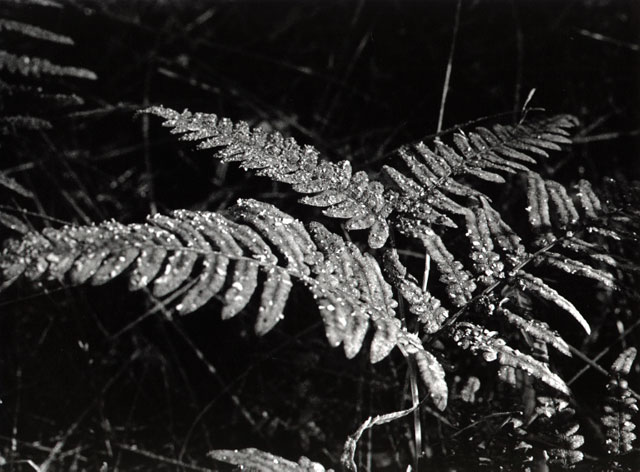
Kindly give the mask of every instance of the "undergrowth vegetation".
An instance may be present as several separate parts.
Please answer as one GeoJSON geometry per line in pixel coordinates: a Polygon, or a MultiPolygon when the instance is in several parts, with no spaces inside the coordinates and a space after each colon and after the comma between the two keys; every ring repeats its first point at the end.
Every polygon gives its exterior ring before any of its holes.
{"type": "Polygon", "coordinates": [[[637,10],[615,2],[536,5],[522,2],[378,3],[341,4],[181,2],[67,2],[34,0],[0,4],[0,118],[3,160],[0,175],[1,406],[0,463],[9,470],[255,470],[259,471],[386,470],[634,470],[640,458],[636,433],[639,391],[637,353],[640,318],[640,168],[637,163],[639,45],[635,36],[637,10]]]}

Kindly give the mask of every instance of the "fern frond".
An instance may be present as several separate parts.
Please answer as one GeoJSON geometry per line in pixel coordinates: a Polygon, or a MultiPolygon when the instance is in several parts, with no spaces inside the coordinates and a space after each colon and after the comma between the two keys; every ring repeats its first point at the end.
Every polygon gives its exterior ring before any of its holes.
{"type": "Polygon", "coordinates": [[[301,147],[293,138],[286,139],[278,132],[267,133],[260,128],[252,129],[244,122],[234,123],[225,118],[219,118],[213,114],[185,112],[181,113],[161,106],[148,108],[142,112],[164,117],[164,126],[172,128],[171,133],[182,135],[180,139],[199,142],[199,149],[216,149],[215,157],[225,162],[239,161],[244,169],[254,169],[258,175],[265,176],[275,181],[291,184],[296,193],[311,194],[301,200],[306,204],[323,208],[323,212],[330,217],[347,219],[346,229],[369,229],[369,243],[371,247],[381,247],[388,238],[389,228],[387,221],[392,208],[381,183],[372,180],[362,171],[353,174],[350,162],[346,160],[336,163],[320,160],[318,151],[310,146],[301,147]]]}
{"type": "Polygon", "coordinates": [[[499,254],[494,251],[493,239],[489,221],[490,217],[482,206],[477,206],[472,210],[467,210],[465,217],[467,230],[466,235],[469,240],[471,248],[469,256],[473,263],[473,268],[479,282],[484,286],[488,286],[505,277],[504,269],[504,265],[499,254]]]}
{"type": "Polygon", "coordinates": [[[539,174],[532,172],[528,174],[528,192],[527,197],[528,201],[529,223],[533,229],[538,235],[537,245],[544,246],[555,239],[552,232],[552,226],[549,207],[549,195],[543,179],[539,174]]]}
{"type": "Polygon", "coordinates": [[[180,314],[193,312],[219,294],[223,304],[222,319],[228,319],[239,313],[258,289],[258,274],[264,275],[255,330],[258,335],[266,334],[281,318],[294,278],[307,288],[314,297],[325,325],[326,334],[332,346],[343,344],[346,355],[351,358],[361,350],[368,327],[373,324],[375,331],[370,350],[371,361],[376,362],[386,357],[402,338],[407,336],[395,315],[396,303],[375,259],[316,223],[309,233],[300,222],[269,205],[252,200],[242,200],[224,215],[214,213],[180,210],[167,215],[155,215],[148,218],[147,223],[125,225],[112,221],[95,226],[69,226],[25,235],[20,241],[12,241],[2,253],[0,260],[3,287],[22,276],[32,281],[69,279],[72,284],[104,284],[126,271],[132,291],[149,286],[154,296],[178,298],[174,307],[180,314]]]}
{"type": "Polygon", "coordinates": [[[561,398],[540,396],[536,398],[537,404],[535,412],[539,415],[537,420],[548,439],[554,446],[545,451],[550,464],[557,464],[563,468],[570,468],[584,459],[584,455],[579,449],[584,443],[584,437],[578,433],[579,425],[574,419],[575,411],[568,406],[568,402],[561,398]]]}
{"type": "Polygon", "coordinates": [[[422,219],[419,215],[415,215],[416,211],[424,211],[422,207],[435,208],[455,213],[455,208],[448,204],[443,204],[443,195],[448,194],[460,197],[481,197],[482,193],[454,179],[469,176],[496,183],[504,183],[503,173],[526,172],[530,168],[526,165],[536,163],[536,158],[549,156],[546,151],[560,149],[559,144],[570,143],[567,130],[575,126],[578,122],[573,117],[563,115],[512,126],[495,125],[491,130],[481,127],[467,133],[459,131],[454,134],[451,147],[437,138],[432,149],[423,142],[400,148],[397,154],[407,167],[405,173],[391,166],[386,166],[382,169],[402,190],[397,207],[402,206],[407,217],[413,213],[417,219],[422,219]],[[409,187],[420,188],[421,192],[407,191],[409,187]],[[399,179],[399,174],[405,177],[399,179]]]}
{"type": "Polygon", "coordinates": [[[415,355],[416,364],[421,378],[423,382],[429,390],[431,398],[438,409],[443,410],[446,408],[447,402],[448,388],[445,379],[445,373],[443,368],[433,354],[425,350],[418,350],[415,355]]]}
{"type": "Polygon", "coordinates": [[[545,251],[534,259],[537,264],[547,265],[558,269],[566,273],[571,274],[579,275],[599,282],[607,288],[614,289],[617,285],[615,276],[609,272],[594,267],[588,264],[552,251],[545,251]]]}
{"type": "Polygon", "coordinates": [[[560,352],[567,356],[571,357],[571,353],[568,345],[559,334],[551,330],[547,324],[537,320],[524,318],[504,307],[501,307],[496,310],[496,313],[501,315],[510,323],[535,339],[539,340],[552,346],[560,352]]]}
{"type": "MultiPolygon", "coordinates": [[[[609,290],[618,290],[620,284],[613,269],[638,270],[638,264],[607,252],[606,246],[603,247],[603,240],[620,241],[624,240],[635,244],[639,239],[634,227],[634,221],[640,230],[640,217],[635,208],[640,199],[634,197],[633,184],[627,192],[619,190],[614,184],[616,196],[611,196],[606,204],[602,203],[599,197],[587,181],[581,180],[576,187],[577,192],[571,192],[557,182],[543,178],[532,171],[528,176],[528,201],[529,221],[538,238],[533,243],[539,250],[534,259],[534,264],[551,267],[567,274],[580,276],[594,280],[609,290]],[[628,205],[625,201],[634,202],[628,205]]],[[[537,291],[540,296],[554,302],[569,312],[587,329],[586,323],[571,303],[539,284],[531,284],[527,282],[529,290],[537,291]]]]}
{"type": "Polygon", "coordinates": [[[62,93],[46,93],[41,88],[33,86],[21,84],[10,84],[0,79],[0,98],[11,97],[18,102],[29,100],[52,107],[54,106],[61,107],[77,106],[84,104],[84,100],[80,97],[74,94],[62,93]]]}
{"type": "MultiPolygon", "coordinates": [[[[74,106],[83,104],[83,100],[74,94],[58,93],[46,93],[41,86],[46,80],[36,80],[34,85],[24,85],[24,77],[39,79],[54,77],[76,78],[93,80],[97,78],[95,73],[85,68],[55,64],[47,58],[21,54],[15,51],[0,49],[0,72],[9,77],[9,82],[0,79],[0,135],[15,135],[24,130],[46,130],[52,128],[52,123],[41,113],[52,108],[74,106]],[[15,80],[19,83],[9,83],[15,80]]],[[[39,40],[66,46],[73,45],[74,41],[69,37],[32,24],[0,17],[0,34],[11,34],[19,36],[26,40],[39,40]]],[[[30,4],[46,7],[63,8],[60,3],[47,0],[30,0],[16,3],[14,8],[30,4]]]]}
{"type": "Polygon", "coordinates": [[[29,24],[17,21],[0,18],[0,33],[9,32],[23,35],[32,38],[67,45],[73,45],[74,41],[70,37],[52,32],[52,31],[29,24]]]}
{"type": "Polygon", "coordinates": [[[639,240],[640,222],[640,212],[637,208],[640,203],[640,184],[634,182],[627,184],[620,182],[608,180],[604,192],[607,198],[604,204],[587,181],[581,180],[577,185],[574,194],[579,206],[575,205],[567,189],[557,182],[543,178],[538,174],[531,172],[528,179],[529,220],[534,231],[542,236],[536,241],[537,247],[543,247],[559,238],[572,238],[577,231],[603,236],[613,240],[624,239],[634,241],[639,240]],[[584,215],[578,213],[579,207],[584,215]]]}
{"type": "Polygon", "coordinates": [[[466,322],[461,322],[456,324],[453,338],[459,346],[474,353],[480,353],[487,362],[497,361],[502,366],[507,366],[522,370],[557,390],[568,395],[570,391],[564,381],[550,370],[548,365],[507,345],[505,341],[499,337],[496,332],[490,331],[474,324],[466,322]]]}
{"type": "MultiPolygon", "coordinates": [[[[493,242],[500,250],[504,260],[508,263],[510,269],[519,265],[527,254],[527,251],[520,238],[502,218],[498,212],[492,208],[486,198],[480,198],[481,206],[482,211],[493,242]]],[[[481,208],[477,208],[478,213],[481,208]]]]}
{"type": "Polygon", "coordinates": [[[401,332],[399,320],[392,315],[397,304],[393,298],[390,286],[386,282],[375,259],[367,254],[362,254],[356,246],[329,232],[321,225],[316,223],[311,226],[311,233],[320,251],[325,254],[325,259],[317,265],[316,272],[320,283],[310,289],[315,297],[326,302],[319,305],[327,330],[327,336],[333,347],[343,343],[347,357],[353,357],[358,351],[365,334],[365,319],[370,318],[376,326],[376,332],[372,341],[370,357],[373,363],[381,360],[393,349],[401,332]],[[368,309],[364,311],[359,307],[350,303],[343,293],[357,293],[368,309]],[[332,293],[331,289],[340,289],[339,293],[332,293]]]}
{"type": "Polygon", "coordinates": [[[437,332],[441,327],[443,322],[448,318],[449,314],[448,310],[442,306],[440,301],[428,292],[423,291],[415,278],[408,272],[406,267],[401,263],[398,253],[396,249],[387,249],[384,255],[385,269],[389,277],[391,283],[408,303],[409,312],[417,315],[419,321],[423,326],[425,332],[431,334],[437,332]]]}
{"type": "Polygon", "coordinates": [[[320,463],[314,462],[304,456],[296,462],[291,461],[279,456],[253,448],[238,450],[216,450],[209,452],[208,456],[217,461],[237,466],[242,470],[262,472],[333,472],[333,469],[326,469],[320,463]]]}
{"type": "Polygon", "coordinates": [[[235,124],[227,119],[204,113],[179,112],[160,106],[141,111],[163,117],[165,126],[172,128],[172,133],[180,134],[182,140],[199,141],[199,149],[216,149],[215,156],[224,162],[239,161],[244,169],[255,169],[257,173],[278,182],[289,183],[297,193],[311,194],[301,199],[303,203],[324,208],[324,214],[331,217],[347,219],[346,226],[348,230],[369,229],[369,245],[373,248],[383,247],[389,235],[389,225],[395,223],[392,213],[403,219],[417,220],[423,223],[457,227],[449,215],[466,213],[464,207],[447,196],[480,197],[481,193],[469,186],[456,181],[459,177],[474,176],[495,182],[505,181],[498,172],[510,173],[529,170],[522,162],[537,162],[530,155],[547,156],[546,149],[559,149],[558,144],[568,143],[566,129],[576,126],[573,117],[561,116],[516,126],[495,126],[492,131],[482,128],[468,134],[457,132],[453,138],[453,148],[436,139],[433,151],[424,143],[399,148],[398,154],[407,167],[405,173],[391,166],[384,166],[383,170],[397,189],[392,189],[380,182],[372,180],[362,171],[353,174],[349,161],[334,163],[320,160],[318,152],[311,146],[300,147],[294,139],[285,139],[278,133],[267,133],[259,128],[252,129],[244,122],[235,124]]]}
{"type": "Polygon", "coordinates": [[[590,182],[582,178],[577,184],[578,190],[576,196],[580,205],[588,218],[593,220],[597,219],[602,209],[602,206],[600,200],[593,190],[590,182]]]}
{"type": "Polygon", "coordinates": [[[5,70],[13,74],[17,74],[28,77],[57,76],[73,77],[81,79],[95,80],[97,78],[96,74],[88,69],[70,66],[64,66],[53,63],[47,59],[27,56],[28,55],[16,55],[4,50],[0,50],[0,71],[5,70]]]}
{"type": "Polygon", "coordinates": [[[553,303],[567,312],[580,324],[587,334],[591,334],[591,329],[589,324],[577,308],[573,304],[554,289],[547,285],[542,279],[520,269],[518,273],[517,283],[523,291],[530,292],[548,301],[553,303]]]}
{"type": "Polygon", "coordinates": [[[604,414],[601,419],[602,423],[606,430],[606,446],[610,455],[617,456],[630,452],[633,448],[633,443],[636,439],[634,417],[638,411],[637,399],[631,395],[628,384],[625,378],[629,373],[637,353],[637,348],[631,347],[621,353],[611,366],[610,373],[611,378],[607,385],[608,394],[604,406],[604,414]]]}

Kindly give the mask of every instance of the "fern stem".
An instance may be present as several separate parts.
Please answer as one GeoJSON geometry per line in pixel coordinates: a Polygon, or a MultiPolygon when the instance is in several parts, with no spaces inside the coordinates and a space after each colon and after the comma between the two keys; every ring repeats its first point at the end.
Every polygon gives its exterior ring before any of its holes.
{"type": "Polygon", "coordinates": [[[449,87],[456,42],[459,28],[461,5],[462,1],[458,0],[456,9],[452,39],[445,75],[442,94],[437,127],[437,132],[440,132],[442,128],[444,115],[449,87]]]}
{"type": "Polygon", "coordinates": [[[407,358],[409,369],[409,378],[413,412],[414,439],[415,439],[414,470],[419,471],[419,460],[423,450],[422,441],[422,433],[419,404],[420,403],[416,370],[412,360],[407,358]]]}
{"type": "MultiPolygon", "coordinates": [[[[640,317],[628,328],[619,336],[615,343],[613,343],[602,350],[593,358],[593,361],[596,362],[609,352],[614,345],[618,342],[622,341],[623,339],[640,325],[640,317]]],[[[567,385],[571,385],[573,383],[587,371],[591,367],[589,363],[579,371],[569,380],[567,381],[567,385]]]]}
{"type": "MultiPolygon", "coordinates": [[[[149,208],[150,212],[152,215],[157,213],[157,207],[155,195],[155,190],[153,178],[153,170],[151,160],[149,140],[150,121],[148,115],[144,115],[141,122],[143,142],[143,152],[145,168],[147,176],[149,208]]],[[[143,103],[144,107],[149,107],[149,91],[151,75],[151,68],[148,64],[145,74],[144,81],[144,88],[143,103]]]]}
{"type": "Polygon", "coordinates": [[[427,292],[427,288],[430,272],[431,259],[430,255],[426,252],[425,251],[424,265],[424,269],[422,287],[422,291],[426,293],[427,292]]]}

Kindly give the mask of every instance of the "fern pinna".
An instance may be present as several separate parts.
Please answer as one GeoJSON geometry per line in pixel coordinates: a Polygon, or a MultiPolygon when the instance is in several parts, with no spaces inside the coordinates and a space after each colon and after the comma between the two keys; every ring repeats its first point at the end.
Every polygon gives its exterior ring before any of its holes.
{"type": "MultiPolygon", "coordinates": [[[[151,215],[144,224],[126,224],[110,221],[91,226],[75,226],[32,232],[7,243],[0,260],[3,289],[22,277],[34,282],[52,280],[99,285],[125,273],[131,290],[147,288],[151,295],[182,314],[193,312],[214,299],[220,301],[223,320],[241,313],[256,292],[260,297],[255,332],[264,336],[281,320],[293,283],[303,286],[313,296],[331,346],[342,346],[348,359],[361,351],[371,327],[369,358],[374,363],[383,359],[396,347],[415,364],[433,403],[440,411],[446,408],[450,391],[442,361],[451,355],[443,342],[480,355],[485,362],[498,361],[498,377],[506,382],[519,370],[543,383],[560,397],[572,395],[570,388],[550,364],[548,356],[535,356],[535,343],[551,346],[565,357],[577,352],[551,325],[538,318],[537,312],[558,310],[567,313],[584,332],[591,333],[590,320],[569,299],[545,280],[552,271],[589,278],[606,291],[616,290],[620,282],[614,268],[635,265],[623,256],[610,255],[607,244],[636,244],[640,218],[636,209],[627,202],[640,194],[635,186],[603,203],[587,181],[580,181],[574,190],[539,175],[534,168],[541,158],[569,143],[569,130],[578,124],[571,116],[546,117],[437,136],[431,146],[421,142],[401,147],[376,176],[353,170],[350,161],[328,162],[312,146],[300,146],[294,139],[208,114],[154,107],[142,111],[163,117],[165,126],[186,141],[196,141],[200,149],[214,149],[214,156],[224,162],[240,161],[241,166],[273,181],[289,184],[303,204],[320,207],[327,218],[345,220],[346,230],[368,229],[368,247],[362,248],[310,218],[305,224],[271,205],[254,200],[241,200],[225,212],[177,210],[167,215],[151,215]],[[506,222],[480,184],[503,184],[507,175],[519,175],[525,185],[529,228],[521,236],[506,222]],[[400,236],[419,248],[426,260],[422,283],[410,272],[411,262],[395,241],[400,236]],[[426,286],[432,261],[439,282],[426,286]]],[[[235,463],[243,456],[250,465],[250,456],[216,454],[216,458],[235,463]]],[[[520,422],[513,422],[512,435],[523,435],[520,422]]],[[[346,454],[345,468],[354,463],[346,454]]],[[[251,460],[263,460],[258,452],[251,460]]]]}
{"type": "Polygon", "coordinates": [[[52,44],[68,47],[75,44],[72,38],[32,24],[15,20],[10,17],[19,13],[20,8],[35,6],[45,9],[50,8],[63,8],[62,4],[52,1],[32,0],[21,2],[6,2],[0,5],[0,34],[3,39],[3,45],[0,49],[0,136],[12,135],[22,131],[44,130],[52,127],[52,123],[46,115],[51,109],[75,107],[84,103],[82,98],[73,93],[50,91],[52,79],[59,78],[93,80],[97,78],[95,73],[83,67],[59,64],[45,57],[40,57],[22,53],[21,49],[30,42],[52,44]],[[48,90],[43,90],[45,85],[48,90]]]}

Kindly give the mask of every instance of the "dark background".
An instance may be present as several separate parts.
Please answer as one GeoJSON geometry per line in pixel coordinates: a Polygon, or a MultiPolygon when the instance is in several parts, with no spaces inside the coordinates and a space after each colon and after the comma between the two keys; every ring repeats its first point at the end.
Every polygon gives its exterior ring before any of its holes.
{"type": "MultiPolygon", "coordinates": [[[[48,87],[80,94],[87,102],[76,110],[51,110],[54,132],[14,143],[6,168],[29,164],[14,176],[36,192],[37,202],[27,203],[10,198],[7,204],[66,221],[84,223],[112,218],[125,222],[140,221],[149,211],[182,208],[219,210],[246,196],[279,203],[282,209],[300,212],[288,190],[218,163],[169,136],[156,119],[133,116],[136,110],[152,104],[212,113],[273,128],[316,147],[330,159],[351,159],[355,168],[377,169],[397,146],[435,133],[456,10],[456,1],[271,2],[78,1],[59,9],[3,6],[5,15],[73,36],[76,46],[67,48],[34,41],[12,44],[23,52],[94,70],[100,78],[93,82],[52,80],[48,87]]],[[[12,287],[0,301],[1,366],[0,447],[3,456],[44,460],[59,441],[63,442],[54,467],[95,470],[104,460],[111,470],[177,469],[165,459],[212,467],[203,455],[213,448],[259,447],[293,458],[305,454],[326,464],[336,463],[344,439],[368,416],[406,406],[402,360],[394,358],[373,369],[362,354],[349,363],[327,346],[317,316],[303,294],[296,295],[284,324],[262,340],[254,338],[250,315],[221,323],[213,305],[185,319],[171,320],[142,294],[128,294],[122,281],[103,287],[53,289],[44,294],[26,286],[12,287]]],[[[443,128],[499,113],[505,123],[514,120],[531,89],[536,89],[531,106],[578,116],[582,122],[573,151],[553,158],[545,167],[546,175],[568,184],[585,177],[597,184],[605,177],[640,179],[640,3],[631,1],[464,1],[462,5],[443,128]]],[[[374,470],[399,468],[412,435],[408,421],[374,434],[374,470]]],[[[35,228],[49,223],[32,218],[35,228]]]]}

